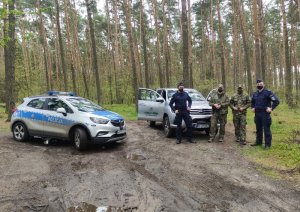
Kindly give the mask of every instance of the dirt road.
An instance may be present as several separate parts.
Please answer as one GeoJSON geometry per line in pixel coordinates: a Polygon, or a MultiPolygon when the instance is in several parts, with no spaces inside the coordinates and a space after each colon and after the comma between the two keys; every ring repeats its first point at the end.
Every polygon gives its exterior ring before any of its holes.
{"type": "Polygon", "coordinates": [[[84,153],[77,152],[69,142],[57,142],[46,145],[38,140],[22,143],[15,142],[10,134],[0,136],[0,211],[75,211],[75,206],[85,203],[91,204],[86,206],[95,211],[94,206],[112,206],[112,211],[254,211],[300,211],[300,188],[288,182],[276,180],[263,176],[240,153],[231,133],[227,133],[224,143],[207,143],[208,137],[200,133],[195,133],[195,144],[188,143],[184,140],[182,144],[176,146],[175,139],[165,139],[160,127],[150,128],[147,122],[127,122],[128,138],[126,144],[112,145],[106,147],[94,146],[84,153]]]}

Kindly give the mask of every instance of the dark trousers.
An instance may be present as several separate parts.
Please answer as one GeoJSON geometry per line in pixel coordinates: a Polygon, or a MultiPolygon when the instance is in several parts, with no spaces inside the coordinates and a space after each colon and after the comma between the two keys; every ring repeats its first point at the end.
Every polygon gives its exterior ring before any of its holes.
{"type": "Polygon", "coordinates": [[[266,112],[262,111],[264,112],[256,112],[255,115],[256,133],[256,143],[258,144],[262,144],[263,132],[264,130],[265,142],[265,146],[271,147],[272,136],[270,128],[271,124],[271,118],[270,113],[266,112]]]}
{"type": "Polygon", "coordinates": [[[187,135],[188,139],[191,139],[192,137],[192,120],[188,112],[186,111],[180,111],[180,112],[176,114],[175,122],[177,125],[176,132],[176,136],[177,140],[181,140],[182,136],[182,119],[183,119],[186,125],[187,129],[187,135]]]}

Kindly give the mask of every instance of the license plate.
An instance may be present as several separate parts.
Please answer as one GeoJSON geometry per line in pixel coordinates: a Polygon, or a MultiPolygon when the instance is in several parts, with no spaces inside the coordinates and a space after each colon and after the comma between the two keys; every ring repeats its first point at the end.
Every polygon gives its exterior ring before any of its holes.
{"type": "Polygon", "coordinates": [[[207,124],[197,124],[196,127],[197,128],[203,129],[204,128],[209,128],[209,125],[207,124]]]}

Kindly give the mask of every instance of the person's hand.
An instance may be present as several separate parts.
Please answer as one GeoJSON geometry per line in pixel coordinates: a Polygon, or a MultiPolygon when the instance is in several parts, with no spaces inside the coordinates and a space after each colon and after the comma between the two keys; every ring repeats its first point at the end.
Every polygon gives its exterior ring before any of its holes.
{"type": "Polygon", "coordinates": [[[237,111],[239,109],[237,107],[233,107],[233,110],[237,111]]]}
{"type": "Polygon", "coordinates": [[[252,108],[252,111],[255,112],[255,108],[252,108]]]}
{"type": "Polygon", "coordinates": [[[243,108],[239,108],[239,110],[241,113],[244,109],[243,108]]]}
{"type": "Polygon", "coordinates": [[[272,112],[272,108],[268,107],[267,106],[266,112],[271,113],[272,112]]]}
{"type": "Polygon", "coordinates": [[[175,110],[175,113],[178,114],[180,112],[177,110],[175,110]]]}
{"type": "Polygon", "coordinates": [[[214,106],[217,110],[218,109],[222,106],[218,104],[214,104],[214,106]]]}
{"type": "Polygon", "coordinates": [[[187,107],[187,111],[189,111],[190,113],[191,108],[189,107],[187,107]]]}

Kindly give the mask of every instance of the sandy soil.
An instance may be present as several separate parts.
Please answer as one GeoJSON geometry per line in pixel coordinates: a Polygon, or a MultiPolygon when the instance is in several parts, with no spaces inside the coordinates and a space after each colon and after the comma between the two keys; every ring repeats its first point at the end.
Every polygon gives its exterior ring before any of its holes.
{"type": "MultiPolygon", "coordinates": [[[[146,122],[137,121],[127,123],[128,134],[127,143],[104,146],[92,146],[86,151],[82,153],[75,150],[71,143],[60,141],[46,145],[40,140],[35,140],[24,143],[19,143],[13,140],[10,134],[0,136],[0,212],[11,211],[96,211],[96,207],[103,206],[110,206],[109,211],[236,211],[300,211],[300,187],[287,181],[277,180],[262,175],[255,169],[255,165],[246,160],[238,150],[239,146],[234,142],[233,135],[228,132],[223,143],[207,143],[207,136],[199,132],[194,133],[196,144],[188,143],[185,139],[181,145],[175,145],[175,138],[169,139],[164,137],[161,127],[150,128],[146,122]]],[[[232,127],[229,123],[228,128],[232,127]]]]}

